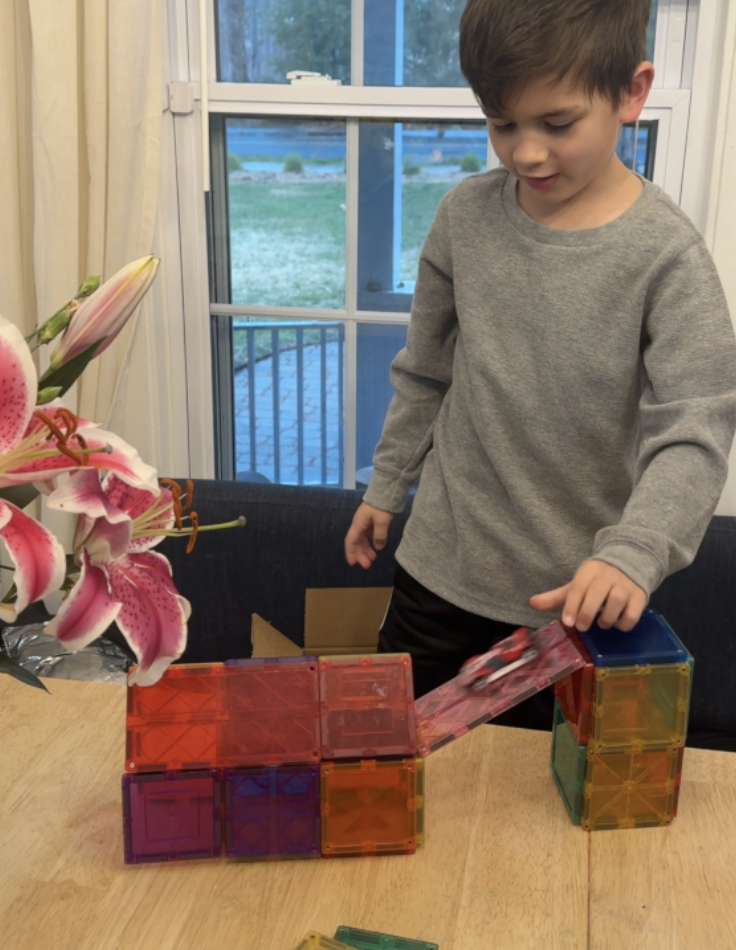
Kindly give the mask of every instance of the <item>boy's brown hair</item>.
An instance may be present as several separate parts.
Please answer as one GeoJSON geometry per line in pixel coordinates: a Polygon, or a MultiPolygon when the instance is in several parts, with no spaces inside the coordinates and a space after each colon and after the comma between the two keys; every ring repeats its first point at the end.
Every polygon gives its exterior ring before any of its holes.
{"type": "Polygon", "coordinates": [[[558,82],[567,78],[582,87],[588,95],[603,94],[617,109],[630,86],[636,67],[646,59],[646,37],[652,0],[468,0],[460,25],[460,61],[463,72],[485,113],[501,117],[509,97],[521,91],[527,82],[547,76],[558,82]]]}

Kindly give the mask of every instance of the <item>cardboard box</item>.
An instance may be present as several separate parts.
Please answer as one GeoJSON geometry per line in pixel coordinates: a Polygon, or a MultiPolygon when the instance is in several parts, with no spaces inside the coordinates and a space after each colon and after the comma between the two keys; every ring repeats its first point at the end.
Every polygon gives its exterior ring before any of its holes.
{"type": "Polygon", "coordinates": [[[321,589],[307,589],[305,603],[304,648],[299,647],[257,614],[253,614],[251,628],[252,658],[290,657],[336,655],[362,655],[376,652],[379,630],[385,615],[392,588],[325,588],[321,589]]]}

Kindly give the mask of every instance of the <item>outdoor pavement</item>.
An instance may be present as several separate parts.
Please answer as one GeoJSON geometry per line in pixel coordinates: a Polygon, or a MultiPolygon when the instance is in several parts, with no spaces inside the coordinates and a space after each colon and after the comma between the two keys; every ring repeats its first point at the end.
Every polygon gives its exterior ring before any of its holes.
{"type": "MultiPolygon", "coordinates": [[[[300,484],[297,403],[297,349],[282,349],[279,355],[279,432],[274,433],[273,374],[273,357],[256,360],[254,379],[255,429],[256,437],[255,458],[251,460],[249,375],[247,367],[234,374],[234,393],[236,474],[252,478],[255,472],[271,481],[286,484],[300,484]],[[280,457],[279,478],[276,472],[276,455],[277,437],[280,457]]],[[[326,401],[325,405],[326,467],[323,473],[322,461],[321,348],[318,343],[303,346],[304,432],[304,467],[302,485],[340,484],[342,475],[339,440],[342,407],[338,365],[339,341],[327,341],[326,346],[326,401]]]]}

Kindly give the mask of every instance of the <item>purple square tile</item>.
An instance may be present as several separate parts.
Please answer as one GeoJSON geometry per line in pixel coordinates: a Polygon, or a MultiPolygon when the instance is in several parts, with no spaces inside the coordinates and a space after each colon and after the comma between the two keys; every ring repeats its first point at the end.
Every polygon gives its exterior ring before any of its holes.
{"type": "Polygon", "coordinates": [[[319,767],[298,765],[225,770],[225,830],[226,852],[227,857],[253,860],[284,857],[317,857],[320,853],[320,820],[319,767]]]}
{"type": "Polygon", "coordinates": [[[123,775],[123,813],[125,862],[129,864],[147,862],[216,857],[221,854],[221,819],[220,815],[222,774],[220,770],[130,774],[123,775]]]}

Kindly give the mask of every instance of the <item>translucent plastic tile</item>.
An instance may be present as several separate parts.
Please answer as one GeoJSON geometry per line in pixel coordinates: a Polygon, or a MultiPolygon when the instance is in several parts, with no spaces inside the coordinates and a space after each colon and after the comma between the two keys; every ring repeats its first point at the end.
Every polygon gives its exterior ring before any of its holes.
{"type": "Polygon", "coordinates": [[[573,824],[579,824],[582,806],[582,799],[586,762],[586,746],[578,744],[570,724],[563,713],[560,704],[555,702],[551,764],[552,772],[559,791],[573,824]]]}
{"type": "Polygon", "coordinates": [[[682,769],[684,754],[684,747],[680,747],[678,751],[678,759],[676,771],[674,800],[672,812],[673,817],[677,816],[678,811],[680,791],[681,787],[682,769]]]}
{"type": "Polygon", "coordinates": [[[416,753],[416,737],[411,660],[407,654],[383,654],[367,656],[319,658],[320,680],[322,756],[326,759],[410,755],[416,753]]]}
{"type": "Polygon", "coordinates": [[[224,705],[226,717],[219,735],[217,764],[224,767],[241,767],[290,763],[318,763],[320,759],[320,714],[318,666],[315,658],[285,658],[230,661],[226,666],[224,705]]]}
{"type": "Polygon", "coordinates": [[[554,621],[541,628],[537,633],[540,653],[537,658],[497,681],[484,693],[474,693],[459,685],[455,678],[419,699],[416,704],[417,731],[419,739],[418,753],[422,756],[426,756],[481,724],[490,720],[532,695],[583,666],[584,661],[559,622],[554,621]]]}
{"type": "Polygon", "coordinates": [[[629,666],[652,664],[674,664],[687,662],[689,653],[667,622],[659,613],[651,609],[646,609],[639,622],[630,632],[623,632],[615,628],[604,630],[595,624],[586,632],[579,634],[596,667],[629,666]]]}
{"type": "Polygon", "coordinates": [[[424,837],[423,761],[412,758],[395,760],[362,760],[358,762],[323,762],[321,767],[322,833],[322,853],[327,856],[358,854],[413,853],[424,837]]]}
{"type": "Polygon", "coordinates": [[[158,683],[148,687],[131,686],[127,691],[126,746],[126,770],[136,772],[154,772],[215,767],[217,763],[218,724],[223,720],[222,704],[225,670],[224,664],[187,664],[170,667],[158,683]]]}
{"type": "Polygon", "coordinates": [[[159,772],[169,770],[186,770],[217,767],[217,743],[218,723],[206,722],[197,722],[134,724],[128,726],[126,737],[126,770],[130,772],[159,772]]]}
{"type": "Polygon", "coordinates": [[[607,753],[597,754],[589,750],[587,755],[581,824],[587,830],[642,827],[670,824],[674,813],[678,766],[680,760],[680,749],[672,748],[667,750],[627,753],[607,753]]]}
{"type": "Polygon", "coordinates": [[[220,710],[220,690],[225,671],[223,663],[210,664],[186,664],[170,666],[157,683],[148,687],[132,686],[127,689],[127,708],[129,720],[148,722],[152,720],[172,722],[185,720],[211,718],[220,710]]]}
{"type": "Polygon", "coordinates": [[[318,765],[306,766],[288,766],[226,770],[224,789],[225,844],[227,857],[249,860],[319,857],[321,853],[320,836],[320,774],[318,765]]]}
{"type": "Polygon", "coordinates": [[[640,751],[682,746],[686,739],[692,672],[692,663],[629,667],[595,668],[595,699],[592,709],[592,733],[588,744],[593,752],[640,751]]]}
{"type": "Polygon", "coordinates": [[[208,771],[172,772],[162,774],[124,775],[122,783],[125,862],[129,864],[215,857],[221,854],[221,774],[219,770],[208,771]]]}
{"type": "Polygon", "coordinates": [[[593,700],[595,666],[575,629],[565,627],[568,636],[584,660],[584,665],[574,672],[557,681],[554,687],[555,697],[574,734],[577,744],[584,745],[588,740],[590,725],[591,707],[593,700]]]}
{"type": "Polygon", "coordinates": [[[345,926],[340,926],[335,934],[336,939],[340,940],[356,950],[439,950],[438,944],[419,940],[395,936],[383,933],[345,926]]]}
{"type": "Polygon", "coordinates": [[[352,948],[337,939],[330,938],[316,932],[307,933],[295,950],[352,950],[352,948]]]}

